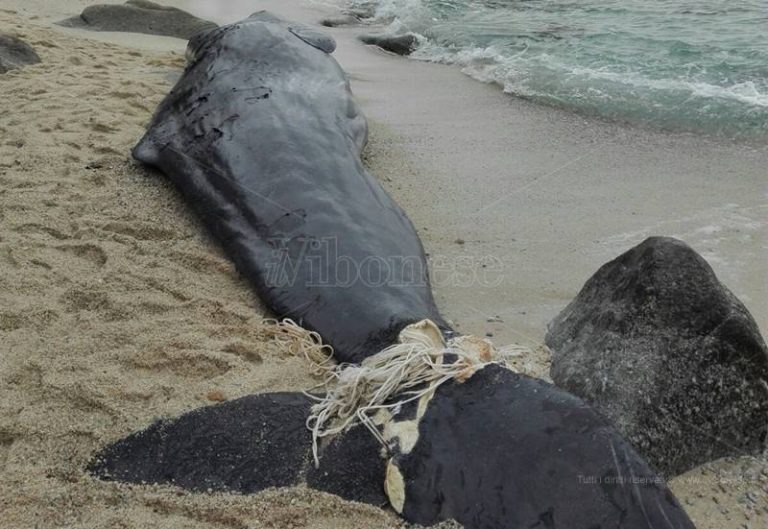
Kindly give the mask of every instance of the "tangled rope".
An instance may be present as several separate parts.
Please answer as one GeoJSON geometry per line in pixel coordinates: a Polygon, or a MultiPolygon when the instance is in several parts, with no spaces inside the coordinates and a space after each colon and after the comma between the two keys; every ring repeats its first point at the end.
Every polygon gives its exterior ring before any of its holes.
{"type": "Polygon", "coordinates": [[[312,432],[314,465],[319,465],[318,447],[321,439],[341,433],[358,424],[364,424],[386,448],[386,443],[372,418],[375,412],[384,409],[397,411],[405,404],[419,399],[446,382],[455,379],[462,382],[468,379],[478,370],[494,362],[512,368],[507,360],[529,351],[520,345],[496,350],[490,341],[472,336],[461,336],[445,342],[437,326],[429,320],[423,320],[408,326],[401,332],[397,343],[367,358],[359,365],[344,364],[336,365],[331,358],[332,348],[323,344],[319,334],[303,329],[291,320],[276,322],[274,336],[294,354],[302,353],[310,363],[313,375],[323,376],[320,386],[325,390],[325,397],[304,393],[317,402],[312,407],[306,426],[312,432]],[[444,361],[447,354],[451,355],[450,361],[444,361]]]}
{"type": "Polygon", "coordinates": [[[265,334],[280,344],[283,349],[294,355],[303,355],[310,366],[310,373],[314,376],[324,376],[333,371],[336,366],[332,356],[334,351],[331,346],[323,344],[321,336],[316,332],[305,329],[290,319],[280,321],[272,319],[263,320],[265,334]]]}

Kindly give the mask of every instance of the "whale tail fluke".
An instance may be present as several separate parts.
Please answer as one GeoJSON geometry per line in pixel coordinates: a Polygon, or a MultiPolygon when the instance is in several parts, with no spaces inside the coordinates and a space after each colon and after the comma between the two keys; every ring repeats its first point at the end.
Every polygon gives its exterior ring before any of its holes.
{"type": "Polygon", "coordinates": [[[95,456],[88,466],[88,471],[99,479],[141,484],[168,484],[194,491],[212,491],[254,493],[269,488],[305,484],[312,488],[334,494],[346,499],[382,506],[387,503],[383,488],[385,465],[379,454],[377,441],[362,427],[356,427],[323,445],[322,463],[318,469],[312,462],[312,436],[306,425],[312,399],[301,393],[271,393],[248,396],[228,402],[198,409],[171,420],[162,420],[108,446],[95,456]]]}
{"type": "Polygon", "coordinates": [[[246,397],[226,403],[198,409],[172,420],[162,420],[107,447],[92,460],[88,471],[102,479],[138,483],[171,484],[192,490],[240,491],[244,493],[255,492],[271,487],[289,486],[300,483],[312,442],[305,425],[311,400],[300,393],[274,393],[246,397]]]}

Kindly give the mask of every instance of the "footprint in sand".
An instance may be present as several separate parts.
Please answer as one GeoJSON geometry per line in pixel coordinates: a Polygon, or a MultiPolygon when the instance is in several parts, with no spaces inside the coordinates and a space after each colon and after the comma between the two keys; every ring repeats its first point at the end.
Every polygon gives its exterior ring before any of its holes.
{"type": "Polygon", "coordinates": [[[114,98],[123,99],[131,99],[139,96],[137,94],[133,92],[115,91],[111,91],[106,94],[106,95],[114,98]]]}
{"type": "Polygon", "coordinates": [[[98,154],[107,155],[113,154],[111,155],[118,155],[122,157],[125,153],[111,147],[105,146],[96,146],[92,150],[98,154]]]}
{"type": "Polygon", "coordinates": [[[164,372],[187,378],[210,379],[227,373],[232,367],[225,359],[215,356],[211,353],[188,348],[188,344],[178,343],[171,343],[164,347],[146,350],[124,361],[132,367],[157,372],[164,372]]]}
{"type": "Polygon", "coordinates": [[[117,234],[132,237],[139,240],[160,241],[174,239],[179,237],[179,233],[174,230],[159,227],[153,224],[138,222],[125,223],[121,222],[111,222],[100,226],[103,230],[117,234]]]}
{"type": "Polygon", "coordinates": [[[70,238],[68,235],[55,228],[36,223],[26,223],[13,228],[14,232],[28,236],[40,235],[50,237],[59,240],[65,240],[70,238]]]}
{"type": "Polygon", "coordinates": [[[78,151],[82,149],[82,147],[79,143],[73,142],[64,142],[64,146],[65,145],[78,151]]]}
{"type": "Polygon", "coordinates": [[[89,123],[85,126],[96,132],[103,133],[113,133],[118,131],[119,129],[102,122],[94,121],[89,121],[89,123]]]}
{"type": "Polygon", "coordinates": [[[67,312],[94,311],[104,311],[111,308],[112,304],[108,294],[105,291],[77,287],[67,290],[59,299],[66,308],[67,312]]]}
{"type": "Polygon", "coordinates": [[[8,432],[0,431],[0,469],[4,469],[10,452],[13,445],[16,439],[13,435],[8,432]]]}
{"type": "Polygon", "coordinates": [[[87,261],[99,267],[101,267],[105,265],[107,261],[107,254],[100,246],[85,243],[87,244],[59,246],[55,247],[55,249],[87,261]]]}
{"type": "Polygon", "coordinates": [[[42,310],[32,309],[34,310],[10,311],[0,311],[0,331],[9,332],[24,328],[28,328],[41,329],[46,327],[59,317],[58,312],[51,310],[42,310]]]}
{"type": "Polygon", "coordinates": [[[184,267],[196,272],[200,272],[214,274],[224,274],[231,277],[237,277],[236,271],[231,263],[222,259],[218,259],[204,254],[197,254],[189,252],[173,251],[169,256],[184,267]]]}
{"type": "Polygon", "coordinates": [[[58,48],[60,47],[56,44],[50,41],[46,40],[38,40],[31,43],[34,46],[36,46],[48,48],[58,48]]]}
{"type": "Polygon", "coordinates": [[[240,341],[233,341],[225,346],[222,350],[227,353],[235,355],[249,362],[259,364],[263,362],[263,358],[258,352],[254,350],[253,346],[249,346],[247,343],[240,341]]]}

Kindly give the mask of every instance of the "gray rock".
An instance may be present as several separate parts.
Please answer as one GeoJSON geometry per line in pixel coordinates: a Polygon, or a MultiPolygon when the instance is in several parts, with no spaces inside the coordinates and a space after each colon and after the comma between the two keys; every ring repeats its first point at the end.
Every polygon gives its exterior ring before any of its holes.
{"type": "Polygon", "coordinates": [[[145,0],[128,0],[124,5],[94,5],[86,7],[80,15],[58,22],[59,26],[76,27],[97,31],[131,32],[174,37],[186,39],[202,31],[214,29],[218,27],[215,23],[198,18],[186,12],[176,8],[164,6],[145,0]]]}
{"type": "Polygon", "coordinates": [[[768,426],[768,350],[748,309],[719,281],[706,261],[683,242],[670,238],[652,237],[599,269],[565,310],[550,323],[546,341],[552,352],[552,378],[557,385],[589,401],[614,423],[658,471],[674,476],[702,463],[725,456],[757,454],[765,449],[768,426]]]}
{"type": "Polygon", "coordinates": [[[359,38],[364,44],[375,45],[387,51],[400,55],[409,55],[416,47],[418,43],[417,37],[412,34],[407,34],[398,36],[376,35],[361,35],[359,38]]]}
{"type": "Polygon", "coordinates": [[[32,47],[23,41],[13,36],[5,34],[0,34],[0,74],[6,73],[7,71],[20,68],[26,65],[39,63],[40,59],[32,47]]]}
{"type": "Polygon", "coordinates": [[[320,21],[320,25],[327,27],[338,27],[356,25],[360,24],[361,20],[357,17],[353,15],[341,15],[343,16],[325,18],[320,21]]]}

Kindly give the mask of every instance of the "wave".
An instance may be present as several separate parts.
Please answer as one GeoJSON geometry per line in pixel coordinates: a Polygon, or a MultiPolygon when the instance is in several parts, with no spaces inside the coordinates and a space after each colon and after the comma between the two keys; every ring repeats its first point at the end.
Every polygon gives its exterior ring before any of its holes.
{"type": "Polygon", "coordinates": [[[718,3],[717,17],[712,17],[714,0],[679,0],[651,5],[641,0],[572,2],[488,0],[365,0],[373,9],[373,18],[391,34],[414,33],[421,44],[412,55],[413,59],[456,65],[476,80],[498,84],[508,93],[538,102],[590,114],[669,129],[704,132],[733,137],[768,135],[768,39],[753,21],[755,2],[738,0],[726,9],[718,3]]]}

